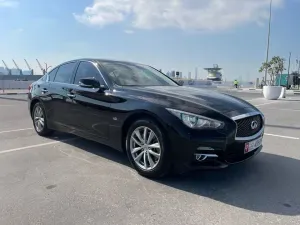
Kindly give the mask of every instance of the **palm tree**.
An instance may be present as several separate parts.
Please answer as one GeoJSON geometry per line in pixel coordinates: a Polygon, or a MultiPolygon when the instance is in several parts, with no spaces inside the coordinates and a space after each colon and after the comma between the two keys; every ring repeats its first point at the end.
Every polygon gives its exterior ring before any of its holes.
{"type": "MultiPolygon", "coordinates": [[[[284,66],[285,59],[280,57],[281,56],[275,56],[268,62],[264,62],[261,67],[260,66],[259,72],[267,71],[267,72],[270,76],[270,85],[274,85],[275,84],[276,76],[278,75],[282,75],[283,71],[286,70],[284,66]]],[[[266,80],[265,81],[266,83],[266,80]]]]}

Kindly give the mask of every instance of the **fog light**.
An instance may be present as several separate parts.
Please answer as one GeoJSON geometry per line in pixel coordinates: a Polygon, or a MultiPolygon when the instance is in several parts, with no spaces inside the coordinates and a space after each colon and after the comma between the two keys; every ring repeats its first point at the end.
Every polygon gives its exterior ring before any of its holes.
{"type": "Polygon", "coordinates": [[[202,151],[214,151],[214,149],[210,147],[201,147],[203,146],[199,147],[198,146],[197,150],[202,151]]]}
{"type": "Polygon", "coordinates": [[[209,158],[218,158],[218,155],[214,154],[195,154],[195,156],[196,160],[202,162],[209,158]]]}

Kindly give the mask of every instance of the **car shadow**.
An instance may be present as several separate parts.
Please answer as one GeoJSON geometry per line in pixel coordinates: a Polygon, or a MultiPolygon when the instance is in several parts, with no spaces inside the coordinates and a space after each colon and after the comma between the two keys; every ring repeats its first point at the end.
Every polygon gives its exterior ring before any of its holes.
{"type": "Polygon", "coordinates": [[[206,197],[233,206],[256,212],[269,213],[281,215],[295,216],[300,215],[300,161],[296,159],[268,153],[262,152],[250,161],[229,167],[227,169],[210,171],[198,171],[192,172],[183,177],[171,177],[165,180],[160,181],[161,183],[183,191],[206,197]]]}
{"type": "Polygon", "coordinates": [[[49,137],[49,139],[54,140],[58,140],[74,147],[79,149],[84,150],[84,151],[106,159],[129,167],[131,166],[129,162],[125,153],[121,152],[109,147],[96,142],[84,139],[71,134],[67,134],[58,132],[55,132],[55,134],[53,137],[49,137]]]}
{"type": "MultiPolygon", "coordinates": [[[[251,160],[243,163],[231,166],[226,169],[194,171],[183,175],[174,175],[153,181],[185,192],[204,197],[209,198],[222,203],[239,208],[262,213],[270,213],[279,215],[296,216],[300,215],[300,160],[270,153],[262,152],[251,160]]],[[[130,167],[130,165],[125,154],[110,148],[94,142],[79,138],[74,141],[68,142],[68,144],[100,157],[116,162],[122,165],[130,167]]]]}

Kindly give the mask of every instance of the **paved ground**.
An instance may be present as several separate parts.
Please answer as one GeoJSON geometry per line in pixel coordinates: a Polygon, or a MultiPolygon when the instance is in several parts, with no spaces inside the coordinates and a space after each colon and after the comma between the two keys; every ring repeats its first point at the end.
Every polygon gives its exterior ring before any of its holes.
{"type": "Polygon", "coordinates": [[[25,96],[0,96],[0,224],[64,224],[131,224],[172,224],[176,225],[224,224],[236,225],[245,224],[299,224],[300,218],[300,110],[300,97],[293,97],[277,101],[269,101],[262,99],[260,94],[253,94],[232,92],[232,94],[242,97],[261,109],[265,115],[267,124],[263,152],[251,161],[224,170],[195,172],[185,176],[171,177],[159,182],[146,179],[138,175],[129,166],[125,156],[104,146],[68,135],[58,134],[52,139],[38,137],[32,129],[32,125],[28,115],[25,96]]]}

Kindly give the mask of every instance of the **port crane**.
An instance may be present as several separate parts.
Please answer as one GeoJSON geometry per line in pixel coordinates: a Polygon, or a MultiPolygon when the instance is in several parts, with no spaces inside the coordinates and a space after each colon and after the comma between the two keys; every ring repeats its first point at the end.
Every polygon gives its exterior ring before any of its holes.
{"type": "Polygon", "coordinates": [[[3,61],[5,60],[2,60],[3,64],[4,64],[5,68],[8,72],[8,75],[11,75],[11,69],[9,69],[9,68],[5,62],[3,61]]]}
{"type": "Polygon", "coordinates": [[[18,71],[19,69],[20,75],[23,75],[23,73],[22,69],[20,69],[14,60],[13,58],[12,60],[17,69],[18,71]]]}
{"type": "Polygon", "coordinates": [[[30,72],[30,75],[34,75],[33,69],[31,68],[26,59],[24,59],[25,62],[30,72]]]}
{"type": "Polygon", "coordinates": [[[41,70],[43,75],[45,75],[46,71],[41,65],[38,59],[36,59],[37,62],[41,70]]]}

